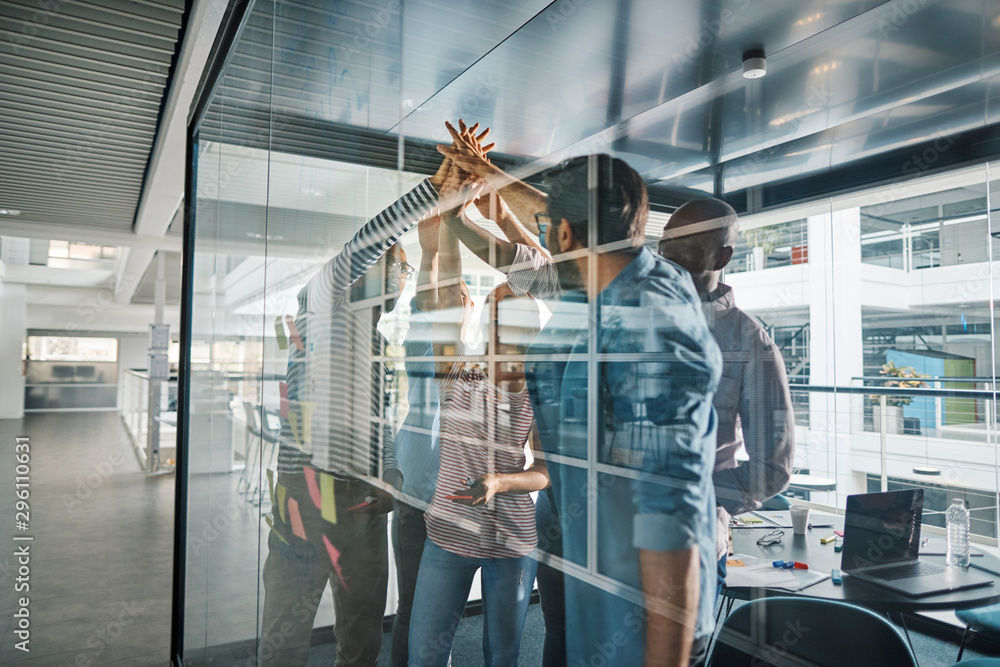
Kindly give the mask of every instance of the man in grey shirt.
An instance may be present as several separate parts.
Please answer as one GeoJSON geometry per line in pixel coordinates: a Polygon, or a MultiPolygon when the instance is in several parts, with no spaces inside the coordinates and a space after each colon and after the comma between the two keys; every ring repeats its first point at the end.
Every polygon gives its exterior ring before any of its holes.
{"type": "Polygon", "coordinates": [[[658,248],[661,255],[688,270],[701,297],[706,318],[723,356],[722,377],[713,401],[718,417],[716,462],[713,476],[717,503],[717,553],[721,578],[725,577],[725,561],[728,549],[728,524],[731,516],[759,508],[764,501],[786,488],[793,465],[794,416],[783,358],[772,340],[757,322],[735,306],[732,288],[720,282],[721,273],[732,257],[738,233],[737,213],[722,200],[704,198],[686,202],[671,215],[658,248]],[[739,464],[736,457],[742,446],[750,459],[739,464]]]}

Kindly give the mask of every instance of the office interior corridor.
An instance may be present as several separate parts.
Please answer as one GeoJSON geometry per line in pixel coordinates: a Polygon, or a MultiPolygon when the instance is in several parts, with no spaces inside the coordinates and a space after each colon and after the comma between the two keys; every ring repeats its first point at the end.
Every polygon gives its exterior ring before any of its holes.
{"type": "Polygon", "coordinates": [[[174,489],[173,476],[149,477],[142,471],[117,412],[28,414],[21,420],[0,420],[0,455],[5,473],[0,481],[0,506],[6,509],[0,522],[7,545],[30,545],[29,592],[15,592],[18,565],[13,546],[4,548],[0,555],[0,609],[4,623],[0,665],[128,665],[137,667],[169,665],[174,489]],[[15,527],[15,438],[26,436],[30,444],[30,529],[22,532],[15,527]],[[29,597],[30,640],[28,653],[17,649],[13,613],[21,596],[29,597]],[[32,536],[32,541],[12,542],[12,536],[32,536]]]}

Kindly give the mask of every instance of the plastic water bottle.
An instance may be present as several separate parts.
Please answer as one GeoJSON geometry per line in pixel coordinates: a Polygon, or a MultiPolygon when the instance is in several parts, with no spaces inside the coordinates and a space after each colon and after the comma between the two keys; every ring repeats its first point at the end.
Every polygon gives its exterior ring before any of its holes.
{"type": "Polygon", "coordinates": [[[965,568],[970,566],[970,545],[969,541],[970,515],[961,499],[954,499],[946,513],[947,533],[946,565],[965,568]]]}

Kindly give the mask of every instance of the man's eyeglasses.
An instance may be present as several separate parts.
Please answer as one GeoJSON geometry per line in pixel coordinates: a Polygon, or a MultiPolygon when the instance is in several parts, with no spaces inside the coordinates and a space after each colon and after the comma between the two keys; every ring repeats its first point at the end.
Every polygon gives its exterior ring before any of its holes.
{"type": "Polygon", "coordinates": [[[407,263],[396,260],[392,260],[388,264],[387,268],[389,273],[396,273],[407,278],[413,277],[416,269],[407,263]]]}
{"type": "Polygon", "coordinates": [[[766,546],[781,542],[784,532],[783,530],[774,530],[769,532],[757,540],[757,544],[761,546],[766,546]]]}

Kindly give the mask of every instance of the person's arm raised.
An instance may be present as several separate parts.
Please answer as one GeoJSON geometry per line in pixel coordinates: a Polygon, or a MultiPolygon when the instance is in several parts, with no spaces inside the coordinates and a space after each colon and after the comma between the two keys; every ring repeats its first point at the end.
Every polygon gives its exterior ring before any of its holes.
{"type": "Polygon", "coordinates": [[[446,121],[446,126],[453,138],[453,145],[438,145],[437,150],[450,159],[461,169],[486,181],[497,191],[511,209],[516,217],[531,232],[537,234],[538,229],[534,218],[535,214],[546,210],[547,197],[544,193],[505,172],[487,159],[485,155],[485,148],[481,150],[469,132],[461,132],[446,121]]]}
{"type": "MultiPolygon", "coordinates": [[[[509,241],[514,244],[526,245],[544,253],[540,245],[529,236],[518,220],[512,213],[506,203],[492,188],[476,199],[475,204],[482,216],[495,222],[509,241]]],[[[498,266],[504,266],[505,264],[498,262],[498,266]]]]}

